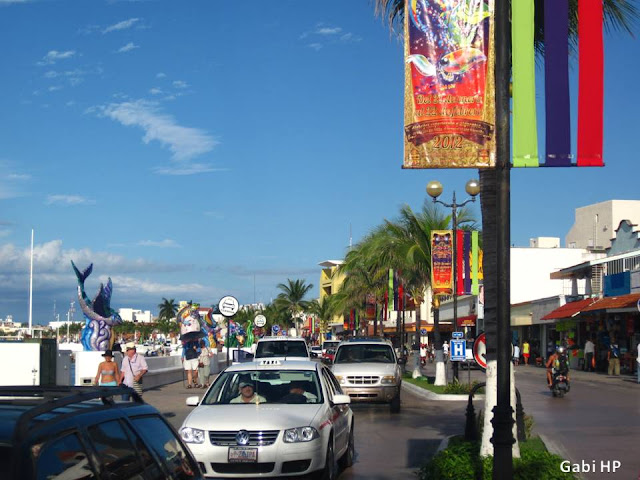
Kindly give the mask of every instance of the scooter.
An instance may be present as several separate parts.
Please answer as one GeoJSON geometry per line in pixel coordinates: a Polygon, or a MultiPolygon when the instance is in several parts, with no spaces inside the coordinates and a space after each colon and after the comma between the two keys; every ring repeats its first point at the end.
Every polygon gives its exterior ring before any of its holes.
{"type": "Polygon", "coordinates": [[[552,376],[552,380],[551,391],[553,396],[561,398],[570,391],[570,384],[567,377],[568,373],[566,370],[560,371],[554,369],[552,376]]]}

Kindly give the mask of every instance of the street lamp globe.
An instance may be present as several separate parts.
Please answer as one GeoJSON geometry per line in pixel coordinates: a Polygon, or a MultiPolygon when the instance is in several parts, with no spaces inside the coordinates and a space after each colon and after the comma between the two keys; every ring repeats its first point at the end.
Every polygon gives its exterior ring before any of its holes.
{"type": "Polygon", "coordinates": [[[466,192],[473,197],[474,197],[480,193],[480,185],[478,181],[479,180],[472,179],[467,182],[465,188],[466,192]]]}
{"type": "Polygon", "coordinates": [[[435,199],[440,196],[443,190],[442,184],[439,181],[435,180],[428,183],[426,189],[427,193],[434,199],[435,199]]]}

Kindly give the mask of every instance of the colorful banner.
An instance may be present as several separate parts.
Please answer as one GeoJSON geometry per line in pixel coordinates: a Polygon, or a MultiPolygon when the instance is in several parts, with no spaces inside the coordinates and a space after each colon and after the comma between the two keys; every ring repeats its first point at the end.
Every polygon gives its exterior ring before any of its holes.
{"type": "Polygon", "coordinates": [[[569,17],[567,1],[545,0],[544,5],[544,40],[545,62],[545,88],[546,122],[546,154],[545,167],[570,167],[572,162],[571,147],[570,118],[569,67],[569,17]]]}
{"type": "Polygon", "coordinates": [[[470,168],[491,167],[495,165],[495,97],[493,27],[494,0],[406,0],[405,7],[405,149],[403,168],[470,168]]]}
{"type": "Polygon", "coordinates": [[[578,15],[579,69],[577,162],[577,166],[603,166],[603,85],[604,77],[603,68],[604,63],[603,30],[603,4],[601,0],[578,1],[578,15]]]}
{"type": "Polygon", "coordinates": [[[534,17],[534,0],[519,0],[511,2],[512,44],[512,97],[513,113],[512,117],[513,129],[513,167],[538,167],[537,125],[536,118],[535,85],[534,17]]]}
{"type": "Polygon", "coordinates": [[[444,231],[437,231],[435,230],[431,232],[431,255],[432,259],[431,272],[431,284],[434,295],[451,295],[453,290],[452,283],[453,283],[452,258],[452,231],[448,230],[444,231]]]}
{"type": "Polygon", "coordinates": [[[394,278],[393,269],[389,269],[388,292],[388,310],[390,311],[395,309],[394,300],[394,278]]]}
{"type": "Polygon", "coordinates": [[[481,266],[479,257],[478,253],[479,249],[478,247],[479,239],[478,232],[473,230],[471,238],[472,245],[471,250],[472,281],[471,292],[472,295],[479,295],[479,281],[478,281],[480,277],[479,272],[481,266]]]}

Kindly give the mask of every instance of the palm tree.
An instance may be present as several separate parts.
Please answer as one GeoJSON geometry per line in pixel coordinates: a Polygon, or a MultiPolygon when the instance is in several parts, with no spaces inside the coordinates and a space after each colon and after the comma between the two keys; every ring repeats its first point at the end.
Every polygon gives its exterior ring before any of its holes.
{"type": "Polygon", "coordinates": [[[308,312],[313,315],[319,323],[320,334],[323,335],[328,331],[330,322],[335,314],[335,295],[325,296],[322,301],[315,299],[310,302],[308,308],[308,312]]]}
{"type": "Polygon", "coordinates": [[[170,319],[175,317],[178,310],[178,306],[173,298],[169,300],[163,297],[162,302],[158,305],[159,311],[159,319],[170,319]]]}
{"type": "MultiPolygon", "coordinates": [[[[497,249],[497,204],[496,200],[497,184],[496,169],[484,169],[479,172],[484,251],[483,261],[485,300],[484,312],[485,318],[485,330],[487,337],[487,361],[495,364],[497,352],[494,346],[497,344],[497,322],[496,311],[498,286],[496,281],[497,249]]],[[[621,30],[632,34],[640,17],[640,13],[635,4],[626,0],[604,0],[604,21],[606,30],[621,30]]],[[[376,13],[386,18],[392,30],[402,33],[402,23],[404,19],[405,0],[374,0],[376,13]]],[[[485,405],[485,415],[481,453],[484,457],[493,453],[492,445],[489,440],[493,434],[493,427],[489,420],[493,417],[492,410],[495,405],[495,395],[492,400],[489,387],[485,405]]],[[[535,37],[536,49],[539,54],[543,52],[544,18],[538,13],[543,11],[544,0],[535,0],[536,11],[535,26],[535,37]]],[[[570,0],[570,36],[575,45],[577,26],[577,0],[570,0]]],[[[496,374],[496,368],[488,368],[487,382],[489,386],[490,377],[496,374]]],[[[494,377],[491,384],[496,385],[494,377]]],[[[515,389],[513,380],[510,385],[515,389]]],[[[516,442],[514,449],[518,450],[516,442]]]]}
{"type": "Polygon", "coordinates": [[[309,302],[303,299],[309,291],[313,288],[312,284],[306,284],[304,280],[293,280],[287,279],[288,284],[278,284],[277,288],[281,290],[275,301],[277,307],[284,309],[288,312],[290,321],[294,323],[297,335],[301,335],[297,322],[299,315],[307,310],[309,302]]]}

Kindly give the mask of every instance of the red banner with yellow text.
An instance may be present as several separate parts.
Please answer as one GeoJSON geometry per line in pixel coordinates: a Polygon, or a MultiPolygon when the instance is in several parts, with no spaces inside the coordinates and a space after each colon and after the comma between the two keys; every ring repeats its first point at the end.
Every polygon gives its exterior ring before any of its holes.
{"type": "Polygon", "coordinates": [[[448,230],[435,230],[431,232],[431,256],[432,260],[431,271],[431,284],[434,295],[451,295],[453,291],[453,274],[452,255],[453,251],[452,246],[452,231],[448,230]]]}
{"type": "Polygon", "coordinates": [[[403,168],[472,168],[493,167],[495,163],[495,108],[493,24],[494,0],[405,0],[405,150],[403,168]]]}

